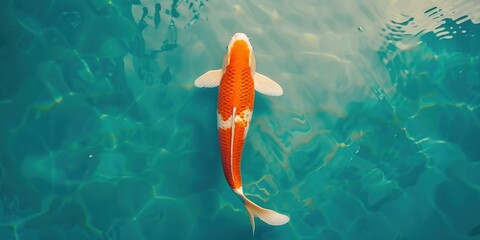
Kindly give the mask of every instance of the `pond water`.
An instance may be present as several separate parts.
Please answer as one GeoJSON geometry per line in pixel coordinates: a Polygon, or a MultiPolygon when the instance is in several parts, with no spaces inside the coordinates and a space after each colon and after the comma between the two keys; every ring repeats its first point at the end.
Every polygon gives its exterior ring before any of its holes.
{"type": "Polygon", "coordinates": [[[244,192],[254,203],[290,215],[290,222],[282,226],[269,226],[257,219],[254,239],[393,239],[480,239],[480,52],[480,5],[477,0],[394,1],[380,0],[237,1],[75,0],[1,0],[0,9],[0,239],[120,239],[252,239],[252,232],[246,210],[229,188],[223,176],[218,145],[216,117],[217,89],[197,89],[192,82],[206,71],[220,68],[225,48],[235,32],[246,32],[255,50],[257,70],[279,83],[284,89],[284,96],[273,97],[257,94],[254,114],[243,152],[242,171],[244,192]]]}

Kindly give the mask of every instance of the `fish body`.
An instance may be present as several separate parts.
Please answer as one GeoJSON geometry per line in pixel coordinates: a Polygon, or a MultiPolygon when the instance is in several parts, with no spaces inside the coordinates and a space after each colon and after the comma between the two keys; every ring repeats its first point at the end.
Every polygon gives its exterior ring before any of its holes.
{"type": "Polygon", "coordinates": [[[235,33],[229,44],[225,55],[222,69],[212,70],[204,74],[195,80],[195,86],[200,87],[219,87],[217,107],[217,125],[223,172],[228,184],[232,190],[243,202],[249,214],[252,230],[255,231],[255,226],[254,217],[258,217],[269,225],[283,225],[289,221],[289,217],[271,210],[260,207],[248,199],[243,193],[241,173],[241,165],[242,153],[245,141],[251,121],[253,111],[255,95],[255,91],[272,96],[279,96],[283,94],[283,90],[277,83],[265,76],[256,72],[256,65],[252,47],[247,36],[243,33],[235,33]]]}

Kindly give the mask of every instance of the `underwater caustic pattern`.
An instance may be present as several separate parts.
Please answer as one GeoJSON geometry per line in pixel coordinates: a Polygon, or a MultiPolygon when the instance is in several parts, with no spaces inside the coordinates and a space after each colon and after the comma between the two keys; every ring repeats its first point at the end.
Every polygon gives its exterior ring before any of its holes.
{"type": "MultiPolygon", "coordinates": [[[[243,203],[246,199],[288,215],[290,222],[274,228],[261,221],[256,222],[254,239],[415,239],[480,240],[480,44],[480,5],[477,0],[386,1],[382,0],[248,1],[174,0],[99,1],[1,0],[0,5],[0,212],[0,239],[83,239],[252,239],[252,232],[243,203]],[[196,89],[192,81],[206,70],[220,65],[225,43],[235,32],[244,32],[255,47],[255,59],[259,70],[280,83],[284,91],[281,97],[256,96],[254,105],[252,85],[243,85],[245,93],[217,102],[218,89],[196,89]],[[227,186],[237,190],[241,186],[246,195],[240,202],[227,186]],[[236,105],[239,96],[246,98],[236,105]]],[[[245,66],[229,69],[225,66],[225,79],[235,78],[249,72],[245,66]]],[[[258,88],[253,74],[253,88],[259,92],[270,88],[258,88]]],[[[239,41],[239,50],[249,43],[239,41]]]]}

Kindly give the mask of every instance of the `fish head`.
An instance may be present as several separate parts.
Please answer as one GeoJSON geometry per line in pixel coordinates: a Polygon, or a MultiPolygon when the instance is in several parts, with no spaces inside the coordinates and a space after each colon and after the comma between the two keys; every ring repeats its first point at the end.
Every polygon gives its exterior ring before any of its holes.
{"type": "Polygon", "coordinates": [[[225,56],[224,63],[224,67],[228,65],[234,61],[248,61],[248,64],[251,68],[254,61],[253,48],[251,44],[247,35],[243,33],[235,33],[232,37],[227,47],[227,50],[225,56]]]}

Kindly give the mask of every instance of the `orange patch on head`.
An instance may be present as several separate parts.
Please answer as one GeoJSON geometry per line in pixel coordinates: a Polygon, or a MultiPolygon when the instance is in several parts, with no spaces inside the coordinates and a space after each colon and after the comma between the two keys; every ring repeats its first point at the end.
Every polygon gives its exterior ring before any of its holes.
{"type": "Polygon", "coordinates": [[[249,46],[246,41],[242,40],[236,40],[232,45],[230,51],[230,64],[235,63],[245,63],[249,64],[250,54],[250,50],[249,46]]]}

